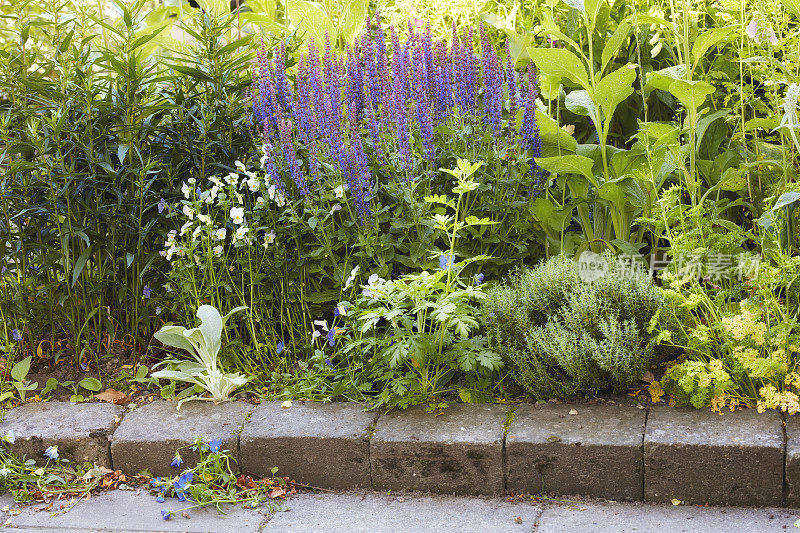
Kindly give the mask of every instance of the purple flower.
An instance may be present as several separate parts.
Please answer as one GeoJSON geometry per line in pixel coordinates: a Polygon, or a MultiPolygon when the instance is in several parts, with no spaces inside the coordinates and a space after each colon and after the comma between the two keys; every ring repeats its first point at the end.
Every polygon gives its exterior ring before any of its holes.
{"type": "Polygon", "coordinates": [[[172,512],[166,509],[162,509],[161,512],[161,513],[163,520],[170,520],[172,516],[172,512]]]}
{"type": "Polygon", "coordinates": [[[439,265],[441,270],[447,270],[451,269],[454,265],[455,259],[455,255],[439,255],[439,265]]]}
{"type": "Polygon", "coordinates": [[[44,451],[44,455],[50,459],[55,460],[59,459],[58,446],[50,446],[44,451]]]}
{"type": "Polygon", "coordinates": [[[158,211],[159,214],[163,213],[167,203],[165,199],[163,198],[161,198],[159,202],[157,207],[158,211]]]}
{"type": "Polygon", "coordinates": [[[85,371],[88,367],[88,362],[87,360],[83,360],[80,364],[82,370],[85,371]]]}
{"type": "Polygon", "coordinates": [[[0,268],[0,274],[5,274],[7,271],[7,267],[5,266],[3,266],[1,270],[0,268]]]}
{"type": "Polygon", "coordinates": [[[176,491],[176,496],[179,502],[182,502],[186,500],[185,494],[184,491],[180,490],[182,491],[176,491]]]}
{"type": "Polygon", "coordinates": [[[180,467],[183,463],[183,461],[180,455],[176,453],[176,454],[171,464],[172,467],[180,467]]]}
{"type": "Polygon", "coordinates": [[[284,343],[283,341],[279,341],[276,346],[276,354],[280,354],[284,349],[284,343]]]}
{"type": "Polygon", "coordinates": [[[476,275],[475,284],[476,286],[482,284],[484,280],[485,277],[483,273],[480,273],[476,275]]]}
{"type": "Polygon", "coordinates": [[[223,441],[222,438],[211,441],[209,444],[209,451],[212,453],[219,453],[223,441]]]}
{"type": "Polygon", "coordinates": [[[754,18],[748,25],[745,30],[746,35],[760,45],[761,40],[767,40],[773,46],[777,45],[779,42],[773,29],[768,27],[763,28],[759,28],[758,21],[754,18]]]}
{"type": "Polygon", "coordinates": [[[150,482],[151,486],[156,486],[161,480],[161,478],[159,477],[154,477],[156,478],[152,478],[150,482]]]}
{"type": "Polygon", "coordinates": [[[13,329],[12,332],[12,336],[13,340],[19,342],[20,340],[21,342],[23,338],[21,334],[17,329],[13,329]]]}
{"type": "Polygon", "coordinates": [[[330,359],[325,359],[325,364],[330,367],[333,368],[334,366],[330,359]]]}
{"type": "Polygon", "coordinates": [[[163,495],[160,495],[155,498],[156,502],[161,503],[165,502],[165,499],[163,495]]]}
{"type": "Polygon", "coordinates": [[[143,289],[143,294],[145,298],[150,298],[151,296],[151,290],[148,285],[145,285],[143,289]]]}

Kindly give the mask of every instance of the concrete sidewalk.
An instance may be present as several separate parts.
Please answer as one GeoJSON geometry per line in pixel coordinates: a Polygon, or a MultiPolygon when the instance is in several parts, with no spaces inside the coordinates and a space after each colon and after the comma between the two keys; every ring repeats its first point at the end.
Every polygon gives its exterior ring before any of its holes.
{"type": "Polygon", "coordinates": [[[272,510],[226,506],[224,516],[211,509],[191,510],[184,517],[175,499],[161,504],[145,492],[113,491],[81,502],[67,512],[53,516],[53,510],[42,510],[43,505],[16,506],[8,495],[0,499],[0,521],[10,531],[34,533],[51,532],[81,533],[88,532],[330,532],[527,532],[687,532],[778,532],[793,531],[800,516],[800,510],[676,506],[633,503],[552,501],[545,503],[510,501],[500,498],[436,496],[366,492],[347,492],[297,495],[272,510]],[[160,517],[163,507],[176,511],[176,516],[166,522],[160,517]]]}

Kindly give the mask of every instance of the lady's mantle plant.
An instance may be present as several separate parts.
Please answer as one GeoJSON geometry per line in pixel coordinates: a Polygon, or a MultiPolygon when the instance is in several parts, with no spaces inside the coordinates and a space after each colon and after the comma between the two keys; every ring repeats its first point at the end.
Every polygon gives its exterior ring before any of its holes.
{"type": "Polygon", "coordinates": [[[198,385],[210,394],[210,398],[202,397],[197,398],[219,402],[228,400],[231,393],[248,382],[248,378],[240,374],[224,373],[219,369],[218,354],[221,347],[221,337],[226,321],[234,314],[247,309],[247,307],[237,307],[223,317],[215,307],[203,304],[196,312],[202,323],[199,327],[188,329],[182,326],[164,326],[154,335],[156,339],[169,346],[185,350],[193,356],[196,361],[179,361],[171,360],[163,362],[176,364],[176,370],[161,370],[152,373],[152,377],[176,380],[198,385]]]}

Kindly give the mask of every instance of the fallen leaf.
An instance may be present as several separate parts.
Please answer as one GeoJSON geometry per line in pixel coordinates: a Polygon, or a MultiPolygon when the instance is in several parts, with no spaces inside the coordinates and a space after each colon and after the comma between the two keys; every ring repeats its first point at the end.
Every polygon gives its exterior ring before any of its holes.
{"type": "Polygon", "coordinates": [[[95,394],[94,397],[99,400],[106,402],[122,405],[130,402],[130,400],[126,394],[111,388],[107,388],[106,390],[100,393],[95,394]]]}
{"type": "Polygon", "coordinates": [[[275,487],[270,491],[268,495],[270,499],[274,499],[276,498],[283,497],[286,493],[285,489],[281,487],[275,487]]]}
{"type": "Polygon", "coordinates": [[[192,518],[191,517],[188,512],[184,511],[181,513],[184,518],[188,519],[192,518]]]}
{"type": "Polygon", "coordinates": [[[521,517],[522,516],[516,516],[514,520],[516,524],[521,524],[523,521],[521,517]]]}
{"type": "Polygon", "coordinates": [[[643,376],[641,377],[641,381],[648,383],[651,383],[656,380],[652,372],[648,370],[644,372],[643,376]]]}
{"type": "Polygon", "coordinates": [[[674,506],[677,506],[682,504],[683,503],[681,500],[673,498],[671,501],[674,506]]]}
{"type": "Polygon", "coordinates": [[[281,405],[282,408],[288,408],[292,407],[292,401],[290,400],[285,400],[281,405]]]}
{"type": "Polygon", "coordinates": [[[658,381],[653,381],[648,387],[648,392],[650,393],[652,402],[655,403],[659,403],[664,395],[663,389],[658,381]]]}
{"type": "Polygon", "coordinates": [[[578,413],[578,411],[574,408],[569,411],[569,415],[577,415],[578,413]]]}

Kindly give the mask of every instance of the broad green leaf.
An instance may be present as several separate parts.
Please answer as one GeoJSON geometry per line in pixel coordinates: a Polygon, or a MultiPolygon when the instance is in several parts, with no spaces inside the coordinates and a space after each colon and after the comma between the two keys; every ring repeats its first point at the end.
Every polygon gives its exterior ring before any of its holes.
{"type": "Polygon", "coordinates": [[[584,0],[563,0],[566,5],[583,13],[585,12],[584,0]]]}
{"type": "Polygon", "coordinates": [[[605,1],[606,0],[584,0],[584,15],[588,21],[588,25],[589,31],[594,31],[595,26],[597,21],[598,14],[605,1]]]}
{"type": "Polygon", "coordinates": [[[207,12],[211,13],[215,16],[221,18],[230,14],[230,6],[228,0],[197,0],[198,4],[207,12]]]}
{"type": "Polygon", "coordinates": [[[223,331],[224,323],[218,310],[214,307],[210,305],[203,305],[198,308],[196,315],[201,321],[199,328],[202,333],[208,355],[215,360],[221,346],[221,336],[223,331]]]}
{"type": "Polygon", "coordinates": [[[352,44],[353,40],[361,31],[364,25],[366,14],[367,16],[368,0],[350,0],[344,13],[345,15],[343,27],[341,29],[341,34],[347,44],[352,44]]]}
{"type": "Polygon", "coordinates": [[[629,64],[618,69],[610,73],[601,79],[597,84],[597,91],[596,98],[604,114],[606,124],[609,124],[613,117],[614,112],[617,106],[633,93],[633,83],[636,77],[635,69],[629,64]]]}
{"type": "Polygon", "coordinates": [[[591,93],[591,88],[588,77],[587,71],[580,58],[568,50],[560,48],[545,48],[530,47],[527,51],[538,69],[556,78],[563,80],[569,80],[581,86],[591,93]]]}
{"type": "Polygon", "coordinates": [[[612,35],[607,40],[602,52],[602,60],[601,73],[604,72],[608,64],[627,39],[631,31],[632,27],[628,21],[622,21],[612,35]]]}
{"type": "Polygon", "coordinates": [[[645,89],[658,89],[668,91],[671,84],[674,80],[686,78],[686,66],[682,64],[666,68],[647,74],[645,89]]]}
{"type": "Polygon", "coordinates": [[[730,113],[730,109],[722,109],[712,113],[708,114],[699,119],[697,123],[696,134],[696,140],[697,146],[700,146],[705,135],[710,125],[715,121],[726,116],[730,113]]]}
{"type": "Polygon", "coordinates": [[[693,44],[691,55],[695,66],[710,48],[722,42],[732,34],[735,28],[733,27],[723,27],[710,30],[705,30],[700,33],[693,44]]]}
{"type": "Polygon", "coordinates": [[[198,357],[194,347],[184,334],[186,332],[186,328],[182,326],[164,326],[154,334],[155,338],[164,344],[171,347],[185,350],[195,357],[198,357]]]}
{"type": "Polygon", "coordinates": [[[592,184],[596,185],[595,179],[592,172],[593,160],[587,157],[576,155],[566,155],[546,158],[537,158],[536,163],[543,169],[551,173],[566,174],[576,174],[583,175],[592,184]]]}
{"type": "Polygon", "coordinates": [[[30,369],[31,361],[31,355],[14,364],[10,373],[12,378],[16,381],[20,382],[24,381],[30,369]]]}
{"type": "Polygon", "coordinates": [[[800,192],[788,192],[781,195],[773,207],[773,211],[792,204],[800,200],[800,192]]]}
{"type": "Polygon", "coordinates": [[[568,110],[578,115],[590,117],[594,117],[595,109],[594,103],[586,90],[581,89],[579,90],[575,90],[566,95],[564,102],[568,110]]]}
{"type": "Polygon", "coordinates": [[[529,208],[532,215],[548,230],[554,235],[559,233],[567,227],[572,217],[572,206],[558,207],[549,200],[545,198],[536,198],[529,208]]]}
{"type": "Polygon", "coordinates": [[[336,29],[321,5],[315,2],[304,0],[287,0],[287,7],[289,19],[298,28],[298,32],[307,40],[312,39],[316,44],[319,49],[324,49],[328,36],[333,44],[337,38],[336,29]]]}
{"type": "Polygon", "coordinates": [[[675,96],[690,113],[694,113],[700,107],[707,97],[715,92],[715,88],[711,85],[703,81],[692,81],[680,79],[676,79],[669,85],[669,92],[675,96]]]}
{"type": "Polygon", "coordinates": [[[544,145],[555,145],[563,152],[575,152],[577,145],[577,141],[566,131],[558,126],[556,121],[537,108],[535,114],[540,133],[540,137],[544,145]]]}
{"type": "Polygon", "coordinates": [[[82,379],[78,383],[78,385],[83,388],[95,392],[101,391],[102,386],[101,382],[97,378],[90,377],[82,379]]]}
{"type": "Polygon", "coordinates": [[[800,0],[781,0],[781,2],[787,10],[791,12],[795,17],[800,18],[800,0]]]}
{"type": "Polygon", "coordinates": [[[747,187],[747,179],[742,169],[736,168],[728,168],[723,173],[718,183],[720,189],[728,191],[736,191],[744,189],[747,187]]]}

